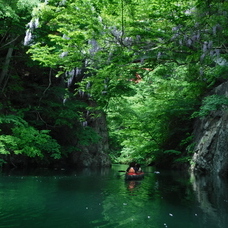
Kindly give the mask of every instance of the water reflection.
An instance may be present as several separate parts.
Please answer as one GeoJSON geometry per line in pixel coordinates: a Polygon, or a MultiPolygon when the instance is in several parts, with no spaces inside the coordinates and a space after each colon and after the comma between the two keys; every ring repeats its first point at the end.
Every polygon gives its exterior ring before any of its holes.
{"type": "Polygon", "coordinates": [[[130,181],[126,181],[127,189],[132,193],[138,188],[141,183],[141,181],[140,181],[128,180],[130,181]]]}
{"type": "Polygon", "coordinates": [[[111,228],[162,228],[166,227],[170,228],[226,228],[228,220],[228,199],[227,182],[217,177],[196,177],[187,173],[180,172],[160,171],[160,173],[154,173],[154,168],[145,168],[146,175],[144,179],[139,181],[130,180],[126,181],[123,173],[117,172],[120,170],[126,170],[126,166],[117,165],[109,169],[58,170],[39,170],[19,173],[15,171],[0,175],[0,228],[5,228],[9,227],[18,228],[64,228],[62,227],[73,228],[100,228],[104,227],[111,228]]]}
{"type": "Polygon", "coordinates": [[[227,180],[223,179],[218,176],[194,176],[192,173],[191,178],[193,188],[195,192],[196,197],[204,214],[204,220],[205,220],[210,217],[210,220],[214,220],[217,224],[217,227],[222,228],[227,226],[228,222],[227,210],[228,206],[228,185],[227,180]]]}

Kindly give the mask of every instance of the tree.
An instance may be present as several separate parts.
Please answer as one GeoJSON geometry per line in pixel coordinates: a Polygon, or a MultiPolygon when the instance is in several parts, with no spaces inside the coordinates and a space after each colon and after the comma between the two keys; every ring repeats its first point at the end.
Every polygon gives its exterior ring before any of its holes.
{"type": "MultiPolygon", "coordinates": [[[[219,47],[225,47],[223,43],[226,39],[225,25],[222,26],[227,11],[226,6],[223,1],[219,2],[215,2],[211,1],[209,7],[203,3],[193,1],[180,7],[172,8],[166,8],[170,14],[163,14],[162,21],[166,21],[165,34],[157,36],[157,39],[162,40],[159,46],[154,52],[149,52],[149,56],[141,67],[144,71],[138,69],[144,82],[137,83],[139,89],[137,95],[128,100],[128,104],[121,107],[116,112],[116,107],[110,109],[111,136],[115,138],[115,143],[121,145],[118,150],[122,150],[122,156],[120,161],[128,161],[134,158],[144,162],[147,157],[147,162],[160,159],[162,157],[163,163],[168,154],[172,154],[174,158],[186,149],[186,144],[184,144],[191,132],[191,113],[197,108],[200,103],[201,96],[218,83],[227,78],[226,74],[224,74],[226,67],[226,55],[219,47]],[[118,118],[119,127],[112,124],[118,118]],[[153,54],[155,55],[156,51],[158,58],[153,62],[153,54]],[[119,113],[125,113],[126,119],[119,116],[119,113]],[[146,82],[150,82],[149,86],[140,86],[146,82]],[[219,20],[217,15],[222,15],[219,20]],[[141,89],[146,87],[146,91],[141,89]]],[[[173,159],[168,156],[168,162],[164,164],[169,165],[173,159]]]]}
{"type": "Polygon", "coordinates": [[[88,99],[94,101],[108,113],[112,140],[118,144],[118,152],[128,160],[136,157],[140,160],[152,161],[166,151],[171,151],[179,154],[178,150],[183,150],[181,142],[191,130],[191,123],[190,116],[200,103],[201,96],[216,83],[227,77],[224,71],[226,64],[226,43],[227,33],[225,25],[227,8],[227,4],[223,1],[175,1],[171,0],[147,1],[124,1],[107,0],[101,1],[71,1],[63,2],[52,0],[34,10],[34,20],[39,18],[39,28],[33,31],[34,37],[29,52],[34,60],[38,61],[44,66],[52,67],[58,71],[57,77],[65,77],[71,74],[65,74],[79,68],[84,70],[83,77],[77,79],[76,93],[88,93],[88,99]],[[218,74],[211,73],[214,71],[221,72],[218,74]]]}
{"type": "Polygon", "coordinates": [[[0,118],[0,122],[3,134],[0,135],[0,154],[5,155],[5,160],[11,164],[15,165],[11,156],[13,154],[31,157],[40,160],[50,160],[50,157],[56,159],[61,157],[60,147],[58,143],[48,135],[49,131],[45,130],[38,131],[31,126],[29,126],[27,122],[20,118],[12,115],[8,115],[0,118]],[[8,130],[8,134],[6,133],[8,130]]]}
{"type": "Polygon", "coordinates": [[[1,20],[0,25],[1,26],[0,35],[1,39],[0,44],[0,49],[2,54],[1,57],[2,68],[0,74],[0,82],[1,90],[3,91],[7,84],[9,75],[8,73],[10,69],[10,62],[13,57],[13,51],[21,45],[21,41],[23,40],[25,27],[31,18],[31,12],[32,8],[38,4],[39,0],[24,0],[10,1],[12,0],[7,1],[0,0],[0,16],[1,20]]]}

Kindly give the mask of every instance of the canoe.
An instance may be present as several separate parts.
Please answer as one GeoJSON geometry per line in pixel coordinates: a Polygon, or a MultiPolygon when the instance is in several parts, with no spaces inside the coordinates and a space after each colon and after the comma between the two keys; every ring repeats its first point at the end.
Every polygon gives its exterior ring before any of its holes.
{"type": "Polygon", "coordinates": [[[129,172],[125,174],[125,179],[128,180],[139,180],[144,178],[144,172],[135,173],[133,172],[129,172]]]}

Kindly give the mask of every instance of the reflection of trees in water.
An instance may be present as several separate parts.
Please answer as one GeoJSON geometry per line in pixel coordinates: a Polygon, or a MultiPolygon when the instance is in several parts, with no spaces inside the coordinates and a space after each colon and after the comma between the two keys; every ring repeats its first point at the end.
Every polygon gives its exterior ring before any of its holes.
{"type": "Polygon", "coordinates": [[[158,182],[157,180],[158,185],[158,189],[159,193],[164,200],[169,203],[173,205],[177,205],[177,204],[185,206],[185,205],[188,206],[192,202],[194,198],[194,194],[193,192],[191,183],[190,180],[188,172],[170,171],[165,172],[164,170],[163,174],[158,176],[158,182]]]}
{"type": "Polygon", "coordinates": [[[194,191],[195,191],[197,199],[199,203],[201,208],[205,214],[205,216],[209,215],[209,218],[215,220],[218,226],[216,227],[221,227],[221,228],[225,227],[228,223],[228,216],[227,218],[228,210],[228,184],[227,180],[222,179],[217,176],[195,176],[192,174],[191,178],[194,191]]]}
{"type": "Polygon", "coordinates": [[[141,181],[125,181],[124,179],[118,182],[118,186],[111,186],[113,183],[110,182],[110,187],[114,190],[108,194],[105,198],[103,202],[103,215],[104,219],[108,222],[107,226],[102,227],[113,227],[117,228],[126,227],[154,227],[155,224],[158,224],[160,211],[158,211],[162,209],[158,205],[160,204],[161,198],[156,196],[152,201],[150,195],[156,194],[156,181],[153,175],[152,177],[148,177],[141,181]]]}

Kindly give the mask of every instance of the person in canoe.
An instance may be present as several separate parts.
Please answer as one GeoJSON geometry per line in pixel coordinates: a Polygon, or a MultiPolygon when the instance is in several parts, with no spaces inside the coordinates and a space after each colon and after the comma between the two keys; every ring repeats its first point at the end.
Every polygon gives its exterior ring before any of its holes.
{"type": "Polygon", "coordinates": [[[141,168],[139,163],[138,165],[136,162],[131,162],[129,165],[129,166],[126,171],[125,178],[127,180],[139,180],[144,178],[144,173],[141,168]]]}
{"type": "Polygon", "coordinates": [[[137,163],[136,162],[135,169],[137,173],[138,171],[138,173],[142,172],[141,165],[137,163]]]}
{"type": "Polygon", "coordinates": [[[129,166],[126,171],[128,173],[136,173],[137,172],[136,163],[137,162],[131,162],[129,165],[129,166]]]}

